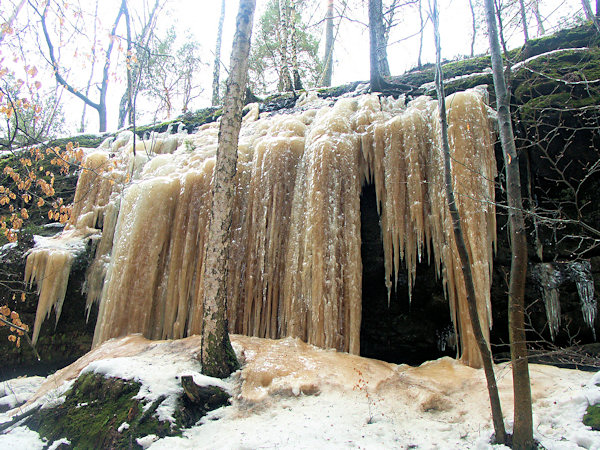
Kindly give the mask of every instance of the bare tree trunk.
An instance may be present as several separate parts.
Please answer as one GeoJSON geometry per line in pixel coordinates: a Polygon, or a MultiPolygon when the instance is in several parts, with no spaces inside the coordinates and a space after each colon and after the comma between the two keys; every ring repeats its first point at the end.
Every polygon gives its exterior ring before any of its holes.
{"type": "Polygon", "coordinates": [[[532,4],[533,8],[534,15],[536,19],[538,27],[538,36],[545,34],[545,29],[543,23],[543,18],[541,15],[539,7],[539,0],[533,0],[532,4]]]}
{"type": "Polygon", "coordinates": [[[514,414],[513,449],[528,449],[533,447],[532,414],[531,394],[524,320],[524,295],[527,265],[527,254],[526,231],[523,218],[519,164],[514,138],[510,112],[510,97],[506,83],[495,17],[493,0],[485,0],[485,5],[493,75],[496,98],[500,139],[503,151],[506,171],[507,197],[509,209],[510,237],[512,255],[509,288],[509,330],[513,370],[514,414]]]}
{"type": "Polygon", "coordinates": [[[525,8],[524,0],[519,0],[521,18],[524,36],[525,42],[525,46],[527,46],[529,39],[527,20],[525,8]]]}
{"type": "Polygon", "coordinates": [[[279,75],[278,90],[284,92],[293,90],[292,81],[290,71],[288,41],[289,13],[288,0],[276,0],[276,4],[278,11],[279,21],[279,25],[277,28],[277,39],[279,44],[278,48],[281,60],[281,67],[279,75]]]}
{"type": "Polygon", "coordinates": [[[469,4],[470,10],[472,17],[472,34],[471,45],[470,56],[473,57],[474,55],[474,46],[476,41],[477,27],[477,23],[473,2],[473,0],[469,0],[469,4]]]}
{"type": "Polygon", "coordinates": [[[134,113],[132,106],[133,74],[134,67],[133,56],[133,46],[131,28],[131,22],[128,8],[126,2],[124,2],[124,13],[126,25],[127,41],[126,68],[126,78],[127,82],[126,91],[124,95],[125,99],[125,103],[122,98],[119,110],[119,124],[118,128],[122,128],[124,126],[125,118],[127,117],[129,125],[133,123],[132,116],[134,113]],[[124,103],[125,108],[122,107],[124,103]]]}
{"type": "Polygon", "coordinates": [[[393,25],[394,14],[399,0],[392,0],[386,16],[382,10],[382,31],[379,49],[379,56],[378,56],[380,64],[381,72],[383,76],[391,76],[387,54],[387,48],[389,40],[389,34],[393,25]]]}
{"type": "MultiPolygon", "coordinates": [[[[121,98],[119,106],[119,129],[125,125],[125,119],[127,116],[129,125],[135,125],[135,106],[143,69],[140,66],[140,62],[139,58],[134,62],[132,61],[133,51],[133,42],[129,30],[128,39],[131,45],[128,44],[129,61],[130,65],[127,67],[128,85],[125,92],[121,98]]],[[[156,22],[157,13],[160,7],[164,6],[164,0],[161,5],[161,0],[156,0],[141,31],[135,38],[135,46],[138,52],[142,49],[147,51],[150,39],[152,35],[156,22]]],[[[129,22],[129,13],[127,7],[126,12],[126,18],[129,22]]]]}
{"type": "Polygon", "coordinates": [[[391,76],[387,54],[387,35],[386,29],[384,25],[383,18],[383,14],[381,14],[381,20],[377,22],[376,30],[378,34],[378,38],[377,40],[378,44],[377,49],[377,58],[380,70],[382,76],[391,76]]]}
{"type": "Polygon", "coordinates": [[[222,36],[224,19],[225,15],[225,0],[222,0],[217,34],[217,38],[215,50],[215,56],[213,73],[212,96],[212,100],[211,102],[212,106],[216,106],[219,101],[219,86],[220,70],[221,60],[220,62],[222,36]]]}
{"type": "Polygon", "coordinates": [[[597,31],[600,32],[600,23],[598,19],[593,13],[591,7],[590,1],[588,0],[581,0],[581,1],[585,15],[587,20],[592,21],[597,31]]]}
{"type": "MultiPolygon", "coordinates": [[[[372,91],[382,91],[386,83],[383,78],[385,74],[382,70],[382,54],[381,49],[383,46],[384,35],[382,9],[382,0],[369,0],[368,6],[369,20],[370,52],[370,82],[372,91]]],[[[387,62],[387,55],[385,59],[387,62]]]]}
{"type": "MultiPolygon", "coordinates": [[[[112,51],[114,44],[114,39],[111,38],[109,45],[105,53],[103,75],[100,90],[100,97],[97,103],[93,101],[87,96],[83,94],[73,87],[61,74],[60,67],[54,53],[54,47],[47,29],[46,19],[51,0],[47,0],[44,7],[44,11],[40,13],[36,8],[35,10],[40,18],[45,40],[48,48],[48,54],[50,62],[52,66],[57,83],[64,87],[68,91],[98,112],[99,120],[99,132],[105,132],[107,127],[106,106],[106,98],[109,79],[110,60],[112,51]]],[[[126,7],[126,0],[123,0],[118,13],[111,30],[110,36],[114,36],[119,23],[126,7]]]]}
{"type": "Polygon", "coordinates": [[[205,262],[204,283],[204,319],[202,333],[201,362],[203,374],[224,378],[228,376],[239,367],[229,339],[227,320],[227,262],[229,249],[232,206],[234,191],[233,179],[236,173],[237,151],[245,89],[247,81],[248,63],[253,18],[256,0],[241,0],[236,21],[236,28],[231,57],[231,69],[227,83],[227,89],[224,100],[224,112],[220,125],[216,164],[214,169],[212,206],[205,262]]]}
{"type": "Polygon", "coordinates": [[[499,36],[502,47],[503,50],[505,55],[508,55],[508,51],[505,40],[503,30],[503,25],[502,14],[497,2],[497,0],[493,0],[495,1],[494,5],[495,5],[496,16],[498,21],[499,31],[499,36]]]}
{"type": "Polygon", "coordinates": [[[325,47],[324,66],[324,72],[322,85],[327,87],[331,86],[332,78],[332,66],[334,42],[333,30],[334,30],[333,18],[334,8],[334,0],[327,0],[326,25],[325,47]]]}
{"type": "Polygon", "coordinates": [[[291,29],[290,43],[291,49],[293,88],[295,90],[299,90],[303,89],[300,74],[298,62],[297,51],[296,33],[297,29],[296,24],[296,12],[295,3],[296,2],[292,1],[289,7],[289,25],[291,29]]]}
{"type": "Polygon", "coordinates": [[[419,0],[418,4],[418,8],[420,23],[420,31],[419,48],[417,65],[420,70],[422,67],[422,51],[423,47],[424,29],[424,24],[422,8],[422,0],[419,0]]]}
{"type": "MultiPolygon", "coordinates": [[[[96,47],[97,46],[93,45],[91,51],[91,61],[90,76],[89,76],[84,95],[87,97],[89,96],[89,92],[91,85],[93,79],[96,59],[96,47]]],[[[79,131],[82,133],[85,131],[85,120],[87,104],[84,101],[83,106],[80,127],[79,131]]],[[[97,22],[95,19],[94,22],[93,41],[96,42],[97,38],[97,22]]],[[[98,17],[98,0],[96,0],[94,17],[98,17]]]]}
{"type": "Polygon", "coordinates": [[[506,435],[497,385],[493,367],[493,362],[491,352],[482,330],[476,303],[476,296],[469,255],[465,243],[458,209],[455,200],[452,178],[451,158],[448,137],[448,131],[441,59],[441,49],[439,29],[439,17],[437,7],[437,0],[434,0],[432,17],[433,21],[436,52],[436,77],[435,77],[442,136],[442,146],[444,157],[444,165],[445,189],[453,226],[453,231],[464,277],[470,321],[481,355],[484,371],[486,378],[492,414],[492,418],[495,432],[496,443],[506,444],[506,435]]]}
{"type": "Polygon", "coordinates": [[[582,5],[586,20],[591,21],[593,17],[593,12],[592,14],[591,6],[589,0],[581,0],[582,5]]]}

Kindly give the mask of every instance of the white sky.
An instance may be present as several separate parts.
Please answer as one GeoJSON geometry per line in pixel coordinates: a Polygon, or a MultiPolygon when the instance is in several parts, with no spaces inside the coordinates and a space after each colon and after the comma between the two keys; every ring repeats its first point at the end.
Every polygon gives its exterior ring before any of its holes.
{"type": "MultiPolygon", "coordinates": [[[[189,29],[201,45],[204,65],[198,76],[201,84],[204,88],[204,94],[192,104],[192,110],[208,106],[210,101],[215,43],[221,0],[171,0],[159,18],[158,29],[163,31],[173,24],[180,37],[189,29]]],[[[366,0],[349,0],[351,7],[348,13],[354,21],[343,21],[335,46],[334,57],[333,86],[359,80],[369,80],[369,40],[367,28],[358,22],[367,22],[366,0]]],[[[471,38],[471,16],[468,0],[440,0],[442,54],[447,59],[469,54],[471,38]]],[[[402,21],[393,29],[389,39],[388,55],[392,74],[398,75],[411,68],[416,66],[419,42],[418,35],[406,40],[406,37],[416,34],[419,28],[419,19],[415,8],[405,7],[397,12],[396,17],[402,17],[402,21]]],[[[581,3],[577,0],[539,0],[541,12],[548,20],[547,31],[552,31],[552,26],[581,14],[581,3]]],[[[228,63],[239,0],[226,0],[227,6],[221,54],[224,64],[228,63]]],[[[116,126],[119,100],[124,90],[124,75],[119,72],[109,88],[108,103],[108,128],[113,131],[116,126]]],[[[80,120],[82,102],[65,92],[62,97],[70,133],[75,130],[80,120]]],[[[327,0],[317,0],[309,11],[314,32],[322,41],[323,27],[318,23],[324,15],[327,0]]],[[[104,26],[108,28],[114,19],[120,0],[102,0],[99,14],[104,26]]],[[[425,28],[422,62],[434,61],[433,33],[430,25],[425,28]]],[[[75,85],[84,86],[88,75],[85,66],[71,69],[70,78],[75,85]]],[[[481,53],[487,50],[487,38],[484,34],[485,25],[480,23],[474,53],[481,53]]],[[[44,62],[39,60],[35,63],[42,72],[46,66],[43,80],[45,86],[51,87],[52,76],[44,62]]],[[[88,108],[88,132],[97,131],[97,113],[88,108]]],[[[508,31],[509,45],[513,47],[521,44],[521,31],[508,31]]],[[[257,0],[256,25],[267,4],[267,0],[257,0]]],[[[12,10],[10,2],[2,1],[0,5],[2,16],[8,16],[3,9],[12,10]]],[[[141,7],[143,0],[129,0],[130,10],[141,7]]],[[[530,18],[530,36],[536,36],[536,23],[530,18]]],[[[82,7],[86,9],[88,0],[81,0],[82,7]]],[[[121,24],[118,34],[124,34],[124,26],[121,24]]],[[[428,2],[423,0],[425,16],[428,2]]],[[[222,70],[220,79],[225,80],[226,75],[222,70]]],[[[105,33],[100,41],[107,42],[105,33]]],[[[79,57],[76,63],[82,64],[79,57]]]]}

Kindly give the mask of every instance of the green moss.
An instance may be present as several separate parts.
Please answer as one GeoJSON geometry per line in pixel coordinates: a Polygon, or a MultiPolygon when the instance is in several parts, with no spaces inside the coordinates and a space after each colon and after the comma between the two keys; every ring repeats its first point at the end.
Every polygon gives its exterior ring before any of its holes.
{"type": "Polygon", "coordinates": [[[79,147],[88,148],[95,148],[99,146],[105,139],[109,137],[114,136],[114,133],[106,133],[104,134],[88,134],[56,139],[50,142],[47,146],[53,147],[57,146],[62,147],[66,146],[70,142],[77,143],[79,147]]]}
{"type": "Polygon", "coordinates": [[[491,65],[489,56],[481,56],[479,57],[469,58],[448,63],[443,65],[444,76],[447,78],[451,78],[463,75],[481,72],[490,67],[491,65]]]}
{"type": "Polygon", "coordinates": [[[532,55],[544,53],[556,49],[564,48],[587,47],[597,47],[600,41],[600,37],[596,32],[592,24],[588,23],[572,28],[561,30],[551,35],[530,41],[530,47],[532,55]]]}
{"type": "MultiPolygon", "coordinates": [[[[530,57],[558,49],[582,47],[598,47],[600,40],[592,25],[588,23],[580,26],[560,31],[552,35],[530,41],[528,49],[524,52],[522,47],[508,51],[507,58],[514,64],[530,57]]],[[[492,66],[488,54],[471,58],[467,58],[456,61],[445,62],[443,66],[444,78],[448,79],[464,75],[481,72],[492,66]]],[[[400,76],[392,77],[392,82],[417,87],[434,81],[435,70],[432,64],[423,65],[420,69],[414,69],[400,76]]],[[[491,75],[483,77],[485,79],[471,82],[465,81],[452,86],[451,90],[455,91],[469,88],[479,84],[491,84],[491,75]]],[[[570,65],[565,60],[562,67],[569,71],[570,65]]]]}
{"type": "Polygon", "coordinates": [[[591,427],[593,430],[600,431],[600,405],[590,405],[587,409],[585,414],[583,418],[583,423],[587,426],[591,427]]]}
{"type": "Polygon", "coordinates": [[[585,51],[564,50],[533,60],[515,73],[513,83],[513,90],[515,102],[520,105],[520,112],[522,119],[536,121],[542,116],[554,120],[558,119],[557,115],[566,108],[573,109],[594,105],[600,103],[600,86],[597,81],[600,77],[600,49],[593,48],[585,51]]]}
{"type": "MultiPolygon", "coordinates": [[[[176,131],[177,128],[176,124],[182,123],[186,131],[192,132],[200,126],[209,123],[216,121],[223,113],[222,108],[209,107],[209,108],[200,109],[195,112],[189,112],[172,120],[156,124],[136,127],[135,131],[138,136],[142,136],[147,133],[152,132],[156,132],[161,133],[166,131],[170,125],[173,125],[176,131]]],[[[133,131],[133,126],[128,129],[133,131]]]]}
{"type": "Polygon", "coordinates": [[[64,403],[54,408],[43,409],[34,414],[27,424],[50,442],[66,437],[74,448],[141,448],[136,442],[137,438],[151,434],[161,437],[180,435],[182,428],[193,425],[210,410],[227,405],[229,396],[218,387],[202,388],[202,400],[193,404],[184,394],[179,398],[174,416],[175,422],[160,421],[155,412],[166,397],[159,397],[150,405],[145,405],[135,398],[141,387],[139,383],[115,378],[108,378],[98,374],[86,373],[78,378],[66,396],[64,403]],[[125,422],[129,424],[129,428],[120,432],[117,430],[125,422]]]}
{"type": "Polygon", "coordinates": [[[350,91],[354,91],[361,82],[354,82],[343,85],[334,87],[326,87],[318,89],[318,93],[319,97],[323,98],[338,97],[350,91]]]}
{"type": "Polygon", "coordinates": [[[51,442],[64,437],[68,438],[74,448],[140,448],[135,441],[139,437],[152,434],[163,436],[177,434],[178,430],[171,428],[171,423],[159,421],[153,413],[163,399],[157,400],[146,412],[141,403],[133,397],[139,392],[140,384],[115,378],[108,378],[92,373],[88,373],[79,377],[72,388],[66,395],[66,399],[64,403],[54,408],[42,409],[34,417],[28,425],[51,442]],[[119,433],[118,429],[125,421],[131,426],[119,433]]]}

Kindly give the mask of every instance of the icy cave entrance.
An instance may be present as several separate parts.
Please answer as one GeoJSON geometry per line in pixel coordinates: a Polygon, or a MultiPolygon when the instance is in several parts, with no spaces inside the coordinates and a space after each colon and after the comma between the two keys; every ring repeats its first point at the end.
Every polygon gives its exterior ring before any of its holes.
{"type": "Polygon", "coordinates": [[[434,267],[427,264],[426,255],[417,268],[417,275],[412,295],[412,301],[409,300],[408,275],[406,269],[400,272],[397,288],[392,290],[389,305],[385,279],[384,252],[380,219],[377,210],[375,188],[373,184],[368,184],[363,187],[361,195],[361,253],[363,268],[362,291],[361,356],[377,359],[393,363],[415,365],[444,356],[455,356],[456,352],[448,302],[444,297],[441,279],[436,279],[434,267]]]}

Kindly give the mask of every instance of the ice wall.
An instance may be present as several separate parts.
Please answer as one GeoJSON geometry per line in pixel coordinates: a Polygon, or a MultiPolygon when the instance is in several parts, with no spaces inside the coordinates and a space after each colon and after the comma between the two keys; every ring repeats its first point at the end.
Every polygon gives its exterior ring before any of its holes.
{"type": "MultiPolygon", "coordinates": [[[[464,362],[477,367],[480,362],[466,312],[465,292],[443,188],[443,169],[436,102],[423,96],[404,106],[404,101],[368,95],[331,102],[311,97],[303,99],[293,111],[259,117],[255,108],[245,117],[240,139],[228,275],[230,330],[234,332],[272,338],[294,336],[320,346],[358,353],[361,317],[360,194],[363,182],[375,183],[383,231],[387,285],[389,290],[405,266],[413,283],[417,263],[425,253],[436,266],[446,288],[464,362]]],[[[105,173],[98,169],[83,171],[77,189],[74,225],[83,224],[90,229],[102,228],[102,239],[96,239],[96,257],[89,270],[87,280],[88,302],[101,301],[93,346],[113,337],[137,332],[154,339],[178,338],[202,331],[202,277],[218,124],[207,124],[192,135],[157,136],[137,143],[134,156],[132,136],[125,134],[90,159],[111,169],[105,173]]],[[[483,328],[488,331],[490,323],[489,299],[492,248],[495,237],[494,192],[495,162],[487,111],[482,94],[474,90],[447,98],[455,189],[471,260],[483,328]]]]}

